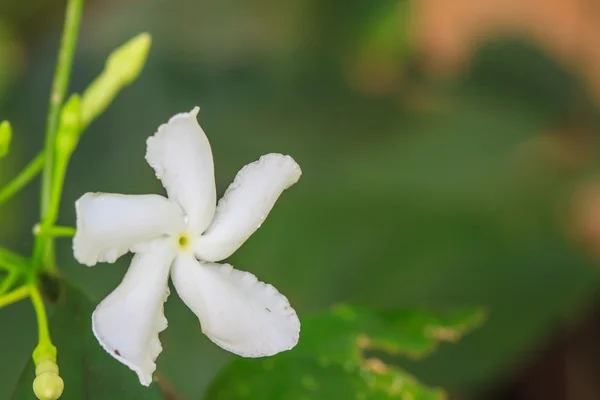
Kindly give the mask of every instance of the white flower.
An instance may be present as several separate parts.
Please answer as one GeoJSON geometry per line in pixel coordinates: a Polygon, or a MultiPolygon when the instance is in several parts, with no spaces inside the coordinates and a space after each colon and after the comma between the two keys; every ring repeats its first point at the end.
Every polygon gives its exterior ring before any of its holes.
{"type": "Polygon", "coordinates": [[[183,301],[199,318],[203,333],[222,348],[245,357],[269,356],[293,348],[298,342],[300,323],[288,300],[272,286],[258,281],[254,275],[234,269],[230,265],[214,263],[230,256],[259,228],[281,193],[300,179],[301,169],[291,157],[278,154],[268,154],[241,169],[217,206],[212,155],[209,141],[195,119],[199,110],[197,106],[191,112],[175,115],[147,140],[146,159],[166,189],[169,199],[156,195],[132,195],[97,193],[87,193],[76,202],[77,230],[73,243],[74,255],[80,263],[91,266],[99,262],[113,262],[128,251],[136,253],[122,283],[98,305],[92,316],[93,332],[106,351],[137,373],[142,385],[150,385],[155,368],[155,361],[162,349],[158,334],[168,327],[162,305],[169,294],[168,282],[169,274],[176,290],[183,301]]]}

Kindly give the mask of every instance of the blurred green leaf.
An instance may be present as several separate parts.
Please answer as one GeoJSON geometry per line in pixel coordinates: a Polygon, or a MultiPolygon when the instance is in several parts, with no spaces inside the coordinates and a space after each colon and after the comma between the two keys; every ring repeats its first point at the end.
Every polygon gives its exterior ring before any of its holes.
{"type": "Polygon", "coordinates": [[[363,38],[360,44],[362,48],[367,48],[389,58],[398,61],[403,61],[413,44],[410,40],[410,31],[409,26],[411,22],[412,12],[412,4],[408,1],[400,1],[398,2],[384,3],[379,7],[375,8],[367,21],[363,38]]]}
{"type": "MultiPolygon", "coordinates": [[[[50,321],[50,328],[53,340],[58,350],[58,356],[59,372],[65,383],[65,389],[61,400],[72,400],[92,399],[96,400],[113,399],[162,400],[163,396],[157,384],[153,384],[148,388],[141,385],[134,373],[107,354],[98,343],[91,330],[91,314],[93,310],[93,305],[88,298],[77,289],[67,283],[63,283],[59,299],[50,321]]],[[[31,387],[35,376],[33,360],[29,360],[11,397],[12,400],[36,400],[31,387]]]]}
{"type": "Polygon", "coordinates": [[[388,365],[378,358],[366,356],[365,352],[381,351],[395,355],[401,354],[413,357],[421,357],[432,351],[440,341],[457,341],[462,335],[482,322],[484,314],[481,310],[472,309],[449,313],[432,314],[412,309],[385,311],[373,311],[363,307],[337,306],[329,312],[307,318],[303,322],[300,344],[294,349],[278,356],[259,360],[238,358],[229,365],[214,382],[207,395],[206,399],[322,399],[345,398],[371,399],[404,398],[427,400],[445,399],[442,389],[430,389],[396,366],[388,365]]]}

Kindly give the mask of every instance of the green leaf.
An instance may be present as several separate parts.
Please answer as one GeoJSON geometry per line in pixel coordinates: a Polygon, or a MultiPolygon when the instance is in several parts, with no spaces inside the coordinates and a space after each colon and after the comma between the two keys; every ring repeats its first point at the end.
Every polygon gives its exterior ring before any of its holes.
{"type": "MultiPolygon", "coordinates": [[[[58,357],[59,373],[66,385],[61,400],[114,399],[163,400],[159,386],[155,382],[148,388],[141,385],[133,372],[106,353],[97,342],[91,330],[91,314],[93,310],[93,305],[88,298],[77,289],[64,282],[61,287],[61,293],[55,310],[50,320],[50,329],[53,340],[58,350],[58,357]]],[[[35,400],[32,385],[35,374],[33,360],[29,361],[23,372],[10,400],[35,400]]]]}
{"type": "Polygon", "coordinates": [[[207,399],[323,399],[344,398],[369,399],[408,398],[416,400],[440,400],[446,398],[442,389],[429,388],[421,384],[413,377],[395,365],[390,365],[370,354],[381,350],[389,355],[404,355],[412,357],[422,357],[433,351],[440,341],[457,341],[462,335],[482,322],[485,314],[479,309],[469,309],[445,313],[429,313],[412,309],[388,311],[374,311],[363,307],[337,306],[329,312],[307,318],[303,322],[300,343],[295,349],[267,359],[235,359],[217,378],[208,393],[207,399]]]}

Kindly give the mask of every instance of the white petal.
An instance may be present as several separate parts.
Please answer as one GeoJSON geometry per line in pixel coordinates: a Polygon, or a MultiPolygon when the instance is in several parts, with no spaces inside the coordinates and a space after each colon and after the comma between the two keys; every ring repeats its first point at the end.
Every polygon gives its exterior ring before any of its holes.
{"type": "Polygon", "coordinates": [[[158,334],[168,326],[163,310],[163,304],[169,294],[168,281],[170,266],[175,255],[175,243],[170,239],[161,239],[153,242],[141,253],[136,254],[121,284],[98,305],[92,316],[92,328],[96,337],[104,349],[115,358],[137,373],[141,384],[148,386],[152,381],[152,375],[156,367],[154,362],[162,350],[158,334]]]}
{"type": "Polygon", "coordinates": [[[132,195],[97,193],[86,193],[76,202],[77,230],[73,242],[74,255],[78,262],[91,266],[99,262],[107,262],[111,263],[131,249],[136,244],[156,238],[166,234],[170,235],[180,233],[185,227],[183,212],[178,205],[159,195],[132,195]]]}
{"type": "Polygon", "coordinates": [[[297,182],[301,174],[301,170],[297,163],[289,156],[278,154],[263,155],[259,160],[247,165],[240,170],[218,204],[215,217],[211,225],[205,233],[196,240],[195,250],[199,259],[209,261],[217,261],[225,259],[235,252],[261,225],[282,192],[297,182]]]}
{"type": "Polygon", "coordinates": [[[216,202],[216,198],[213,161],[210,144],[205,134],[197,122],[198,106],[190,112],[178,114],[171,118],[167,124],[161,125],[156,133],[147,140],[147,147],[146,160],[153,169],[167,191],[169,198],[181,205],[189,219],[189,225],[193,233],[198,234],[202,233],[210,223],[214,215],[216,202]]]}
{"type": "Polygon", "coordinates": [[[180,254],[174,262],[171,277],[178,294],[185,303],[198,317],[203,331],[214,343],[227,350],[245,357],[256,357],[269,356],[292,348],[298,343],[300,323],[295,311],[291,307],[287,299],[272,286],[258,281],[256,277],[250,273],[237,270],[226,264],[200,263],[189,254],[180,254]]]}

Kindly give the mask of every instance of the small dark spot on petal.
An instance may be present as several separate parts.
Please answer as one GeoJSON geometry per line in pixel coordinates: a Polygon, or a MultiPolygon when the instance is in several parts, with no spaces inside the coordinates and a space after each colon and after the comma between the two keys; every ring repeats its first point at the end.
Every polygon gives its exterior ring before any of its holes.
{"type": "Polygon", "coordinates": [[[272,311],[268,308],[264,308],[269,312],[270,312],[272,311]]]}
{"type": "Polygon", "coordinates": [[[119,351],[115,349],[114,352],[115,355],[120,356],[120,352],[119,351]]]}

